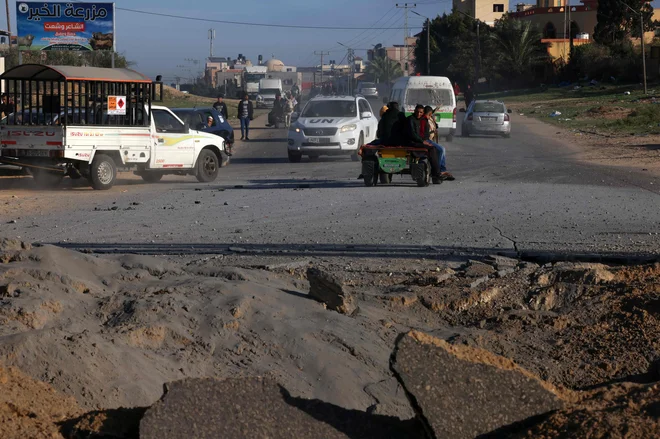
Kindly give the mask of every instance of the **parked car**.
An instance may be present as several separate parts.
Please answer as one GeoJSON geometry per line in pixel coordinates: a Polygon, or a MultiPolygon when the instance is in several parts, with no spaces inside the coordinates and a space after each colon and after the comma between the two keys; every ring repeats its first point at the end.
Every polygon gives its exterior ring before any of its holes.
{"type": "Polygon", "coordinates": [[[223,116],[223,115],[213,108],[173,108],[172,110],[182,121],[187,122],[192,129],[217,135],[223,138],[230,148],[234,142],[234,133],[233,128],[223,116]],[[210,115],[213,119],[213,123],[211,127],[208,126],[207,120],[210,115]]]}
{"type": "Polygon", "coordinates": [[[504,103],[500,101],[481,100],[477,100],[472,102],[466,110],[462,109],[460,111],[466,113],[462,125],[462,137],[468,137],[473,134],[498,135],[505,137],[510,137],[511,129],[511,123],[510,116],[511,110],[507,109],[504,103]]]}
{"type": "Polygon", "coordinates": [[[311,159],[315,159],[322,155],[350,155],[353,161],[359,161],[358,152],[361,146],[375,139],[378,125],[378,121],[368,101],[362,96],[316,96],[308,101],[300,114],[293,113],[291,119],[295,121],[290,125],[288,133],[288,156],[290,162],[299,162],[304,154],[311,159]]]}

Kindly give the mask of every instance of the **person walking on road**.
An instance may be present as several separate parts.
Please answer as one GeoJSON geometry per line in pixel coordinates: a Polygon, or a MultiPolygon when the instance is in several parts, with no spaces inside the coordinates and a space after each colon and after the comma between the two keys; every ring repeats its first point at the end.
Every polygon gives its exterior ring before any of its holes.
{"type": "Polygon", "coordinates": [[[224,95],[218,95],[217,100],[212,107],[221,114],[224,118],[226,121],[228,118],[228,112],[226,103],[224,103],[223,98],[224,100],[224,95]]]}
{"type": "Polygon", "coordinates": [[[240,121],[241,133],[241,140],[249,140],[249,125],[251,120],[253,120],[253,105],[249,98],[248,94],[245,94],[243,100],[240,101],[238,107],[238,117],[240,121]]]}
{"type": "Polygon", "coordinates": [[[464,96],[466,108],[467,109],[474,98],[474,93],[471,86],[469,85],[468,84],[466,91],[464,92],[464,96]]]}

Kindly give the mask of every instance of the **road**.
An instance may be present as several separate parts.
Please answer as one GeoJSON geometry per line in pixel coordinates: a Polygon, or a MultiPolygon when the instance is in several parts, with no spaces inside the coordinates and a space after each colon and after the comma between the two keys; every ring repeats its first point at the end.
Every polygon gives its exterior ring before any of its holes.
{"type": "Polygon", "coordinates": [[[0,234],[35,242],[54,243],[99,251],[138,251],[146,253],[225,253],[333,256],[338,255],[425,258],[467,257],[500,252],[547,259],[573,257],[657,257],[660,252],[660,179],[641,170],[611,169],[579,161],[579,151],[553,140],[554,129],[533,120],[514,117],[512,139],[457,137],[448,146],[448,168],[458,180],[419,189],[407,176],[395,177],[392,185],[366,188],[358,177],[361,165],[346,158],[322,158],[316,162],[288,163],[286,151],[286,131],[264,128],[263,116],[255,121],[250,142],[238,142],[230,165],[222,169],[219,179],[211,184],[199,184],[193,177],[167,176],[160,184],[145,184],[129,174],[122,174],[120,183],[108,192],[97,192],[67,179],[60,190],[35,191],[29,178],[0,178],[0,234]]]}

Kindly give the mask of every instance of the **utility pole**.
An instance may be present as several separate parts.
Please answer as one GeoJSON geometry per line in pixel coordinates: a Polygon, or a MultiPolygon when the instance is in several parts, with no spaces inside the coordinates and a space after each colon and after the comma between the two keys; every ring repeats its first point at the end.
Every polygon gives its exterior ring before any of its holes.
{"type": "Polygon", "coordinates": [[[5,0],[6,6],[6,8],[7,30],[9,35],[9,41],[8,43],[11,48],[11,22],[10,15],[9,0],[5,0]]]}
{"type": "Polygon", "coordinates": [[[210,57],[213,57],[213,41],[215,38],[216,37],[216,33],[214,29],[209,29],[208,34],[209,34],[210,46],[210,57]]]}
{"type": "Polygon", "coordinates": [[[321,73],[320,71],[321,77],[320,81],[322,85],[323,83],[323,59],[324,55],[328,55],[331,53],[327,51],[315,51],[314,54],[316,55],[320,55],[321,65],[321,73]]]}
{"type": "Polygon", "coordinates": [[[645,55],[644,27],[643,9],[640,9],[640,11],[637,11],[631,7],[626,3],[622,1],[622,2],[632,13],[639,14],[640,20],[640,37],[642,57],[643,75],[643,81],[644,95],[648,94],[647,81],[647,75],[645,55]]]}
{"type": "Polygon", "coordinates": [[[426,19],[426,30],[427,28],[426,37],[426,54],[427,76],[431,76],[430,59],[430,24],[431,26],[430,18],[422,15],[416,12],[411,10],[412,13],[426,19]]]}
{"type": "Polygon", "coordinates": [[[347,58],[350,64],[350,76],[348,86],[348,92],[351,97],[353,94],[353,87],[355,64],[354,50],[351,48],[348,49],[348,54],[347,58]]]}
{"type": "MultiPolygon", "coordinates": [[[[416,8],[416,4],[407,4],[409,3],[399,4],[397,2],[396,7],[400,9],[404,9],[405,22],[404,27],[404,40],[405,60],[405,64],[408,64],[409,57],[407,40],[408,38],[408,10],[416,8]]],[[[405,69],[405,76],[408,76],[408,71],[409,70],[405,69]]]]}

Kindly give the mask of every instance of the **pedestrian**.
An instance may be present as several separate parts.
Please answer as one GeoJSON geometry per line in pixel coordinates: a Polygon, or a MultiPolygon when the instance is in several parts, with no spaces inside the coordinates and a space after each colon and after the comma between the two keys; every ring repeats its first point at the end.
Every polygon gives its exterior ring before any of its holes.
{"type": "Polygon", "coordinates": [[[253,120],[253,105],[249,98],[248,94],[245,94],[243,98],[239,103],[238,108],[238,117],[240,121],[241,133],[241,140],[249,141],[249,125],[251,120],[253,120]]]}
{"type": "Polygon", "coordinates": [[[454,86],[454,91],[455,97],[458,97],[461,91],[460,87],[457,81],[456,83],[455,81],[454,86]]]}
{"type": "Polygon", "coordinates": [[[225,96],[221,94],[217,96],[217,101],[214,103],[213,108],[221,114],[224,118],[226,121],[228,118],[228,112],[226,102],[225,104],[223,100],[225,96]]]}
{"type": "Polygon", "coordinates": [[[466,110],[468,108],[474,98],[474,94],[471,85],[469,85],[468,84],[467,89],[464,93],[464,97],[466,106],[466,110]]]}

